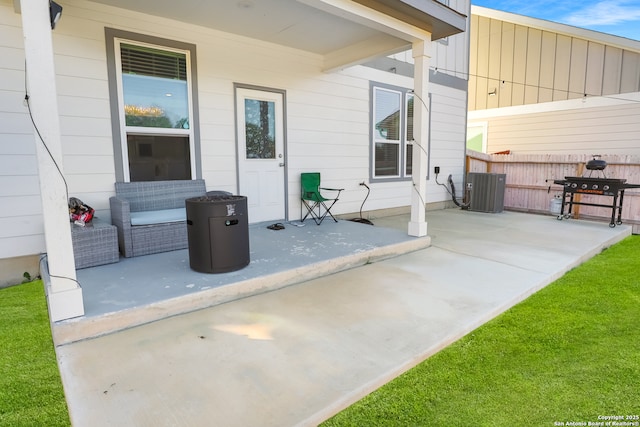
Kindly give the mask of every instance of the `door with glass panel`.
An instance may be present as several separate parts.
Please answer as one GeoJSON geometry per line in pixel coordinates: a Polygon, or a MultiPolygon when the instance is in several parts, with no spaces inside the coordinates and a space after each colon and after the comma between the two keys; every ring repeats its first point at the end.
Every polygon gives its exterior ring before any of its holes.
{"type": "Polygon", "coordinates": [[[285,176],[283,94],[281,93],[242,88],[236,88],[238,152],[239,194],[247,197],[247,201],[249,213],[249,221],[253,223],[262,221],[281,220],[285,218],[285,176]]]}

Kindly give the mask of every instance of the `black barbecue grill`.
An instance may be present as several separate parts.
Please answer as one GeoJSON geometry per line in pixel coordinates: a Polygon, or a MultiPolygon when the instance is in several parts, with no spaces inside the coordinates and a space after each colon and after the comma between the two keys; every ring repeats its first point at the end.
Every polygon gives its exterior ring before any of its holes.
{"type": "MultiPolygon", "coordinates": [[[[559,220],[571,217],[572,211],[574,205],[581,205],[611,208],[611,218],[609,226],[614,228],[616,224],[622,224],[621,216],[624,197],[624,190],[632,188],[640,188],[640,184],[628,184],[625,179],[606,178],[602,172],[603,178],[591,177],[566,177],[562,180],[553,180],[554,183],[563,186],[563,193],[561,211],[557,218],[559,220]],[[600,204],[574,201],[575,194],[582,194],[604,196],[608,196],[613,198],[611,204],[600,204]],[[568,206],[568,210],[565,214],[565,206],[568,206]],[[616,211],[619,213],[616,220],[616,211]]],[[[589,161],[586,166],[589,171],[603,171],[606,166],[606,162],[595,158],[599,156],[594,156],[593,160],[589,161]]]]}

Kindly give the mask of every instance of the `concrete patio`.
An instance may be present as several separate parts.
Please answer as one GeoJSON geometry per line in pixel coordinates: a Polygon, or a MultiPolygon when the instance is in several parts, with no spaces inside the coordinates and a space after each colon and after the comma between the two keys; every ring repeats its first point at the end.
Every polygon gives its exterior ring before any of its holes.
{"type": "Polygon", "coordinates": [[[191,270],[188,249],[130,258],[120,257],[120,262],[77,270],[77,278],[83,289],[85,316],[67,321],[57,322],[53,325],[54,342],[61,344],[93,337],[172,316],[284,287],[383,259],[425,248],[430,245],[430,237],[416,238],[407,235],[408,215],[386,221],[385,226],[372,226],[355,222],[326,220],[318,227],[313,221],[284,223],[285,230],[271,230],[266,227],[273,222],[249,225],[250,253],[250,264],[244,268],[227,273],[207,274],[191,270]]]}
{"type": "MultiPolygon", "coordinates": [[[[609,246],[631,234],[631,226],[610,227],[605,223],[571,220],[557,221],[555,217],[508,212],[489,214],[451,209],[427,213],[431,247],[404,247],[402,256],[388,248],[406,245],[428,245],[430,240],[406,238],[406,216],[377,219],[375,227],[344,221],[269,232],[273,260],[262,276],[268,282],[269,274],[287,274],[290,280],[262,289],[259,278],[246,278],[236,283],[251,282],[250,291],[233,296],[234,283],[217,285],[224,296],[215,296],[214,288],[190,278],[179,282],[187,290],[164,301],[201,303],[201,299],[214,299],[214,306],[190,312],[170,313],[176,306],[146,299],[147,290],[134,298],[137,302],[118,312],[96,309],[84,318],[58,326],[56,346],[62,378],[73,424],[79,426],[133,425],[138,426],[274,426],[315,425],[520,301],[609,246]],[[319,253],[317,237],[276,245],[271,239],[304,230],[334,233],[335,227],[351,228],[364,236],[377,236],[389,246],[350,247],[345,254],[334,253],[338,259],[369,251],[370,261],[338,262],[337,272],[331,271],[331,257],[302,265],[286,265],[292,253],[319,253]],[[91,331],[91,323],[110,323],[127,311],[143,318],[139,326],[122,324],[117,332],[75,342],[69,330],[75,326],[91,337],[108,331],[91,331]],[[320,265],[324,267],[315,279],[308,275],[320,265]],[[280,263],[286,269],[273,273],[280,263]],[[275,246],[286,251],[276,254],[275,246]]],[[[161,261],[144,272],[162,289],[166,288],[161,261]]],[[[87,306],[102,304],[106,290],[90,291],[86,283],[83,287],[87,306]]],[[[344,229],[332,239],[348,247],[358,240],[355,234],[343,239],[344,229]]],[[[101,277],[109,276],[107,265],[78,275],[83,283],[99,268],[101,277]]],[[[111,265],[122,275],[130,273],[122,262],[111,265]]],[[[139,285],[131,277],[123,276],[128,287],[139,285]]],[[[252,267],[259,246],[252,241],[252,267]]]]}

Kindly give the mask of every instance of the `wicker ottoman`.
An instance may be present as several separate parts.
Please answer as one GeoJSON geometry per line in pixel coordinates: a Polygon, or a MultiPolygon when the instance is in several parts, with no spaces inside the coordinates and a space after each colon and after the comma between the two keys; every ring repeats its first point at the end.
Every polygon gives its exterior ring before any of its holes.
{"type": "Polygon", "coordinates": [[[118,262],[119,258],[117,235],[117,228],[110,224],[106,223],[94,218],[92,222],[83,227],[72,223],[71,226],[71,232],[76,269],[77,269],[118,262]]]}

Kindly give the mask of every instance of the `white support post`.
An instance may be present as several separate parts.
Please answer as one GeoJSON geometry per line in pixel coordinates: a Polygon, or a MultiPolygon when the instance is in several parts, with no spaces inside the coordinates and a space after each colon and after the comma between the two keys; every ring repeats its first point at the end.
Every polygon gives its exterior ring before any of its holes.
{"type": "Polygon", "coordinates": [[[427,101],[429,97],[428,87],[429,83],[429,69],[431,42],[430,38],[413,43],[414,73],[414,124],[413,128],[414,138],[412,173],[411,204],[411,219],[408,225],[408,235],[420,237],[427,235],[427,226],[425,209],[426,191],[426,178],[428,174],[428,168],[427,147],[429,135],[429,113],[427,109],[427,101]]]}
{"type": "Polygon", "coordinates": [[[41,194],[46,249],[50,281],[46,289],[51,321],[63,320],[84,315],[82,291],[77,282],[69,222],[66,186],[62,176],[62,150],[53,54],[51,28],[49,14],[49,0],[20,0],[21,9],[30,111],[38,131],[34,130],[41,194]],[[43,140],[49,150],[44,147],[43,140]]]}

